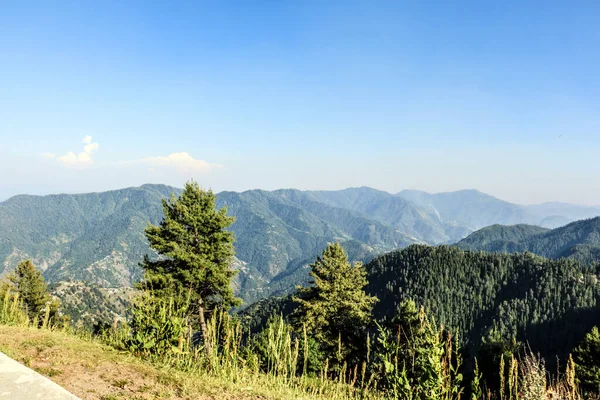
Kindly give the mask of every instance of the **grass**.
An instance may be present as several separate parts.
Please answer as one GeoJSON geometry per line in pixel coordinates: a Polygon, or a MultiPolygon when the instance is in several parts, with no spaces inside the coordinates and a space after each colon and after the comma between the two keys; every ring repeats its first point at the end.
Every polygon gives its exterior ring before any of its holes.
{"type": "Polygon", "coordinates": [[[298,375],[299,343],[297,338],[292,342],[291,332],[281,317],[276,327],[270,326],[269,343],[266,358],[269,362],[268,371],[261,370],[259,357],[242,346],[242,331],[239,323],[232,323],[229,313],[214,314],[209,324],[209,337],[206,346],[192,346],[192,331],[186,319],[177,315],[181,310],[171,301],[143,299],[141,308],[132,308],[134,329],[126,324],[115,324],[101,335],[93,336],[89,331],[76,329],[66,325],[58,329],[53,325],[47,309],[41,326],[37,320],[30,321],[18,295],[7,290],[0,305],[0,351],[45,375],[83,399],[161,399],[332,399],[341,400],[360,399],[365,400],[381,398],[367,386],[355,387],[356,379],[347,382],[345,368],[337,379],[330,379],[327,368],[318,376],[298,375]]]}
{"type": "Polygon", "coordinates": [[[64,332],[22,327],[0,325],[0,351],[46,376],[82,399],[97,399],[101,400],[116,399],[226,399],[230,400],[253,399],[308,399],[325,398],[320,396],[307,394],[295,389],[279,385],[267,375],[256,375],[250,380],[233,383],[217,377],[182,371],[166,367],[159,367],[149,362],[141,360],[127,352],[122,352],[93,340],[83,339],[64,332]]]}

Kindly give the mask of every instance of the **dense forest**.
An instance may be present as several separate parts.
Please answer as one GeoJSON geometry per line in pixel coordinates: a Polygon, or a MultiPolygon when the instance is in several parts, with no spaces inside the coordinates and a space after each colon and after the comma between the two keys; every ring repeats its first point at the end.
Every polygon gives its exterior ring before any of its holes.
{"type": "Polygon", "coordinates": [[[573,222],[562,227],[551,230],[545,230],[540,227],[519,225],[513,226],[505,226],[495,225],[479,230],[457,243],[458,247],[469,250],[482,250],[492,252],[507,252],[511,253],[528,251],[538,255],[554,259],[563,258],[573,258],[588,264],[600,259],[600,217],[573,222]]]}
{"type": "MultiPolygon", "coordinates": [[[[465,251],[453,247],[413,245],[378,257],[366,265],[368,283],[365,290],[379,299],[372,311],[377,319],[392,319],[397,308],[404,300],[411,299],[426,309],[435,320],[460,336],[471,355],[475,355],[482,339],[526,342],[532,350],[541,353],[553,366],[557,356],[564,360],[573,348],[600,319],[600,287],[597,283],[598,266],[589,266],[574,260],[550,260],[530,253],[514,254],[499,254],[465,251]]],[[[253,329],[265,322],[271,312],[289,314],[295,309],[290,296],[267,299],[252,305],[241,313],[244,320],[253,329]]]]}
{"type": "Polygon", "coordinates": [[[392,317],[398,304],[407,299],[412,299],[426,308],[437,321],[460,335],[473,350],[487,337],[499,337],[508,341],[514,339],[528,343],[532,350],[539,352],[551,363],[556,354],[564,360],[573,347],[600,319],[600,287],[597,283],[598,266],[588,266],[571,259],[550,260],[530,253],[512,254],[500,254],[466,251],[446,246],[434,247],[414,245],[406,249],[389,253],[377,258],[366,266],[369,283],[366,288],[367,292],[380,298],[373,311],[378,318],[392,317]]]}

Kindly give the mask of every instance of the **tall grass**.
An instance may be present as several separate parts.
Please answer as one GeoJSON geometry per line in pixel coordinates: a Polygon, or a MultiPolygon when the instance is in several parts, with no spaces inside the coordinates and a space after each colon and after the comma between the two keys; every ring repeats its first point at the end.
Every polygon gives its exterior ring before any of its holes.
{"type": "Polygon", "coordinates": [[[7,325],[25,326],[29,324],[29,319],[26,310],[24,309],[18,293],[12,293],[10,286],[5,289],[0,308],[0,323],[7,325]]]}
{"type": "Polygon", "coordinates": [[[142,295],[141,301],[134,301],[130,323],[117,322],[102,335],[104,341],[115,347],[128,350],[157,364],[189,372],[210,375],[235,384],[266,387],[274,392],[292,390],[303,396],[331,399],[379,399],[384,398],[372,386],[372,381],[365,376],[366,368],[357,366],[353,368],[344,367],[335,375],[330,372],[326,363],[318,375],[307,373],[307,363],[309,358],[308,335],[306,331],[299,338],[281,316],[274,318],[262,333],[264,341],[260,350],[254,339],[243,330],[241,323],[225,311],[215,311],[207,324],[207,341],[203,344],[191,328],[189,316],[189,302],[158,299],[142,295]]]}
{"type": "Polygon", "coordinates": [[[549,379],[550,375],[546,369],[544,360],[538,355],[529,350],[520,360],[512,355],[508,361],[501,359],[500,368],[500,388],[497,394],[488,393],[484,396],[478,397],[483,399],[518,400],[580,400],[584,399],[577,386],[575,376],[575,366],[572,357],[570,356],[564,373],[558,373],[553,381],[549,379]]]}
{"type": "MultiPolygon", "coordinates": [[[[378,390],[378,375],[372,372],[374,368],[369,338],[367,342],[368,355],[364,363],[353,366],[344,365],[333,373],[328,359],[317,373],[309,373],[309,334],[305,329],[299,334],[292,329],[280,315],[273,318],[262,333],[260,341],[244,332],[241,324],[226,312],[214,312],[208,322],[207,343],[199,341],[191,327],[189,315],[189,301],[161,300],[143,295],[134,302],[130,323],[118,320],[98,338],[88,332],[62,325],[54,325],[47,311],[41,324],[30,320],[17,293],[6,290],[1,294],[0,313],[0,324],[60,330],[87,340],[99,340],[116,348],[129,351],[158,365],[196,374],[208,375],[230,383],[267,389],[274,393],[295,393],[294,397],[304,397],[328,399],[380,399],[407,398],[397,392],[378,390]]],[[[472,387],[472,400],[583,400],[582,396],[577,386],[573,359],[569,358],[565,372],[557,375],[552,381],[543,360],[531,351],[520,358],[501,359],[500,372],[500,390],[496,393],[486,392],[478,385],[482,377],[476,372],[476,381],[472,387]]],[[[455,340],[440,333],[440,345],[443,349],[441,378],[443,383],[440,399],[461,399],[463,387],[457,382],[460,359],[451,359],[460,353],[454,351],[455,340]]],[[[397,372],[404,370],[397,365],[397,372]]],[[[394,362],[398,357],[389,359],[394,362]]]]}

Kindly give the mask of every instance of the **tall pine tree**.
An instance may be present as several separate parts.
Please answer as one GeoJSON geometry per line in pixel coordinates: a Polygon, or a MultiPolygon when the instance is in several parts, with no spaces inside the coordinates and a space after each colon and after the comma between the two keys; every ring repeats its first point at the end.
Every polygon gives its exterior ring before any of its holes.
{"type": "Polygon", "coordinates": [[[312,286],[298,288],[298,295],[293,298],[299,305],[295,313],[295,318],[299,324],[305,324],[307,329],[325,350],[341,353],[341,358],[345,358],[352,349],[343,347],[343,344],[353,345],[357,344],[357,340],[371,320],[371,310],[378,298],[367,295],[363,288],[367,285],[366,272],[361,263],[350,264],[346,253],[339,243],[328,244],[322,255],[311,266],[310,275],[313,279],[312,286]]]}
{"type": "Polygon", "coordinates": [[[229,216],[225,207],[217,210],[215,204],[216,197],[211,190],[202,190],[197,183],[192,181],[187,183],[179,198],[172,195],[169,200],[163,200],[164,217],[159,226],[149,225],[145,231],[151,247],[159,254],[157,261],[145,256],[142,266],[145,271],[144,280],[140,286],[151,290],[155,295],[166,297],[189,292],[192,300],[198,305],[198,312],[204,337],[206,337],[206,327],[204,321],[204,309],[212,310],[216,308],[225,309],[241,304],[241,300],[234,296],[230,283],[237,272],[231,268],[234,252],[233,244],[234,238],[232,233],[226,229],[234,222],[234,218],[229,216]]]}

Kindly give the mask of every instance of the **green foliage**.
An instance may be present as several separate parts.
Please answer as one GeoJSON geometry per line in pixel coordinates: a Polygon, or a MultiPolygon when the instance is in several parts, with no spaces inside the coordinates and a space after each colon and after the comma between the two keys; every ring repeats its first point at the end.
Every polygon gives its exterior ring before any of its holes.
{"type": "Polygon", "coordinates": [[[552,230],[547,230],[539,227],[518,225],[512,226],[492,226],[479,230],[456,244],[459,248],[470,250],[481,250],[495,252],[523,252],[528,251],[544,257],[557,259],[563,257],[572,258],[587,264],[600,261],[600,217],[578,221],[552,230]]]}
{"type": "Polygon", "coordinates": [[[38,271],[30,260],[26,260],[19,263],[15,271],[8,275],[8,279],[0,286],[0,296],[7,294],[11,291],[18,295],[20,305],[28,315],[29,320],[33,321],[37,325],[48,326],[51,318],[55,325],[67,322],[65,318],[58,314],[59,301],[55,299],[49,294],[47,285],[40,271],[38,271]]]}
{"type": "Polygon", "coordinates": [[[384,390],[389,398],[424,400],[429,399],[460,399],[463,394],[463,377],[460,371],[462,367],[462,357],[450,333],[439,327],[429,319],[423,308],[418,310],[413,300],[407,300],[400,305],[393,320],[381,324],[377,323],[377,331],[374,352],[374,370],[378,386],[384,390]]]}
{"type": "Polygon", "coordinates": [[[505,340],[527,341],[535,352],[539,352],[550,363],[555,361],[557,356],[566,361],[570,351],[599,318],[600,287],[597,283],[597,272],[572,260],[550,260],[530,254],[495,254],[465,251],[447,246],[432,247],[416,245],[378,257],[366,266],[369,283],[366,289],[368,293],[378,297],[380,302],[375,305],[374,313],[377,318],[392,318],[394,309],[404,300],[411,299],[426,308],[437,321],[462,338],[472,355],[482,339],[494,330],[505,340]]]}
{"type": "Polygon", "coordinates": [[[31,261],[27,260],[18,264],[17,268],[14,273],[9,276],[9,279],[16,290],[19,294],[27,311],[31,318],[42,317],[45,310],[53,302],[47,290],[47,285],[44,280],[40,271],[37,270],[31,261]]]}
{"type": "Polygon", "coordinates": [[[290,369],[293,363],[295,372],[315,376],[323,369],[327,355],[320,348],[319,344],[313,337],[309,335],[304,327],[299,332],[295,331],[291,325],[287,323],[282,315],[273,315],[268,321],[260,332],[250,336],[249,349],[258,356],[261,368],[263,371],[267,372],[283,368],[281,363],[287,363],[286,368],[290,369]],[[295,348],[296,342],[298,343],[298,349],[295,348]]]}
{"type": "Polygon", "coordinates": [[[444,369],[445,350],[441,332],[436,326],[429,321],[423,309],[418,310],[413,301],[407,300],[398,307],[397,315],[387,327],[378,326],[377,345],[375,352],[379,372],[382,377],[381,384],[396,398],[427,400],[447,398],[448,392],[453,390],[445,386],[444,369]]]}
{"type": "Polygon", "coordinates": [[[579,381],[583,390],[600,396],[600,332],[596,326],[590,332],[586,334],[582,342],[574,349],[573,356],[577,380],[579,381]]]}
{"type": "Polygon", "coordinates": [[[157,260],[144,259],[142,266],[145,272],[144,281],[141,286],[166,297],[189,290],[192,296],[190,300],[194,303],[201,298],[208,309],[227,308],[240,304],[240,300],[234,297],[230,282],[237,272],[231,268],[234,254],[232,232],[225,230],[233,223],[234,218],[227,216],[227,209],[222,207],[219,211],[215,207],[215,195],[209,190],[204,192],[196,182],[188,182],[179,197],[171,196],[170,200],[163,200],[164,218],[159,226],[148,225],[146,232],[150,245],[161,257],[157,260]]]}
{"type": "Polygon", "coordinates": [[[298,295],[293,299],[300,304],[295,313],[295,318],[298,326],[305,325],[311,335],[326,350],[334,354],[334,349],[338,348],[337,362],[341,363],[350,353],[358,347],[357,342],[363,334],[371,319],[371,310],[377,299],[365,293],[364,287],[367,283],[365,271],[361,263],[357,263],[353,265],[348,262],[347,255],[339,243],[329,245],[311,267],[310,275],[313,279],[313,286],[298,288],[298,295]]]}
{"type": "Polygon", "coordinates": [[[130,311],[129,325],[124,328],[128,330],[124,342],[124,346],[136,354],[147,356],[163,356],[169,353],[181,351],[182,341],[189,336],[190,328],[188,320],[190,309],[189,296],[185,297],[181,296],[177,298],[172,297],[167,299],[155,297],[150,292],[142,292],[133,299],[130,311]]]}
{"type": "Polygon", "coordinates": [[[4,281],[0,283],[0,324],[23,326],[28,325],[29,321],[28,315],[23,306],[18,294],[11,291],[13,288],[4,281]]]}
{"type": "Polygon", "coordinates": [[[510,366],[506,364],[506,360],[510,360],[520,355],[523,347],[521,343],[517,342],[514,337],[510,339],[503,338],[497,329],[492,329],[487,336],[482,338],[477,350],[477,356],[480,361],[478,367],[481,371],[487,388],[496,391],[505,392],[501,386],[506,375],[507,377],[510,372],[506,369],[510,366]]]}
{"type": "Polygon", "coordinates": [[[475,359],[474,362],[475,365],[471,382],[471,400],[478,400],[483,397],[483,393],[481,385],[482,377],[479,367],[477,359],[475,359]]]}

